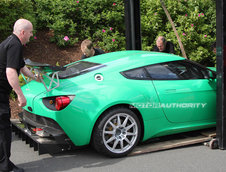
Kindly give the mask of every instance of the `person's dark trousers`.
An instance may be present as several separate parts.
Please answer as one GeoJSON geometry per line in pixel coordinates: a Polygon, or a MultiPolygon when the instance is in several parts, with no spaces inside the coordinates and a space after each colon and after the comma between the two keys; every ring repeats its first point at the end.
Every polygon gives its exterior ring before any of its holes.
{"type": "Polygon", "coordinates": [[[12,169],[11,161],[9,160],[10,156],[11,142],[11,128],[7,128],[9,129],[1,130],[0,131],[0,172],[1,170],[4,171],[8,171],[12,169]]]}
{"type": "Polygon", "coordinates": [[[11,152],[10,154],[11,146],[12,134],[10,120],[11,113],[10,112],[9,99],[9,95],[4,93],[0,93],[0,171],[10,171],[12,168],[12,163],[9,158],[10,158],[11,152]]]}

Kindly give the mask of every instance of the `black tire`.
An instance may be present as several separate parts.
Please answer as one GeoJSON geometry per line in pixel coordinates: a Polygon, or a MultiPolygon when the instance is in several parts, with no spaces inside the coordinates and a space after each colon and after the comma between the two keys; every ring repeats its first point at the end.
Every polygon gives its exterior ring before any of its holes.
{"type": "Polygon", "coordinates": [[[92,144],[95,150],[100,153],[104,154],[108,156],[117,158],[125,156],[129,154],[137,144],[139,142],[141,134],[141,127],[140,122],[138,118],[135,113],[128,109],[123,107],[118,107],[120,108],[115,108],[108,111],[104,113],[100,119],[97,122],[95,126],[92,138],[92,144]]]}

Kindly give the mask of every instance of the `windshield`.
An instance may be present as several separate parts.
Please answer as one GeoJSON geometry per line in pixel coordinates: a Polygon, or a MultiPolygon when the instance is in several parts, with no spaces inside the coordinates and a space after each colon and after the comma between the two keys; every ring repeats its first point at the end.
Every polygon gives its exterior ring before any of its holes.
{"type": "Polygon", "coordinates": [[[105,66],[105,65],[100,64],[96,63],[89,62],[85,61],[82,61],[75,63],[66,67],[66,70],[62,71],[59,71],[58,75],[59,77],[59,79],[63,79],[72,77],[80,75],[85,73],[90,72],[94,70],[96,70],[105,66]]]}

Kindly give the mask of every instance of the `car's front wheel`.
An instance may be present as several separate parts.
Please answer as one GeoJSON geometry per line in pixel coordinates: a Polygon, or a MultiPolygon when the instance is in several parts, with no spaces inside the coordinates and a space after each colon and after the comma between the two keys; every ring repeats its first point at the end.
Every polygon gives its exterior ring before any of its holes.
{"type": "Polygon", "coordinates": [[[141,129],[140,122],[138,118],[135,113],[130,110],[126,108],[115,108],[107,112],[98,120],[94,130],[92,141],[92,143],[95,149],[99,152],[112,157],[120,157],[125,156],[131,152],[132,150],[137,144],[140,138],[141,129]]]}

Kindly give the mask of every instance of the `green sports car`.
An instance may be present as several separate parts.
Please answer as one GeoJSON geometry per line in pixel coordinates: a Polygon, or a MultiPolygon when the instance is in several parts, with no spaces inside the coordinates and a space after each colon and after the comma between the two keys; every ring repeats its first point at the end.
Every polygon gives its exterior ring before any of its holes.
{"type": "Polygon", "coordinates": [[[31,132],[40,137],[50,137],[60,142],[66,142],[70,141],[76,146],[81,146],[92,144],[95,150],[108,156],[113,157],[120,157],[128,155],[138,143],[156,137],[206,128],[214,127],[216,123],[216,75],[215,68],[208,68],[186,59],[175,55],[163,53],[131,50],[132,51],[125,51],[108,53],[78,61],[65,66],[63,70],[51,72],[47,72],[43,77],[43,82],[30,81],[22,87],[23,92],[27,100],[27,104],[24,108],[21,118],[31,132]]]}

